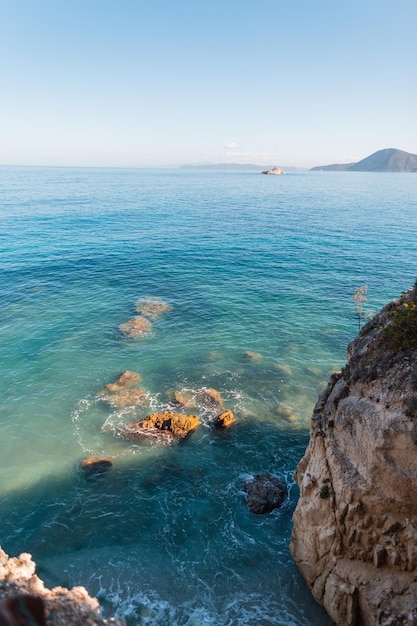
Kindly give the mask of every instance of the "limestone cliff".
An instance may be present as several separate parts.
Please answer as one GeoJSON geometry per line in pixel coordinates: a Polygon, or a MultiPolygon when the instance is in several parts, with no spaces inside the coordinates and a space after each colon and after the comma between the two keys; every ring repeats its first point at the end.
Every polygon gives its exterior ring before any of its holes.
{"type": "Polygon", "coordinates": [[[294,514],[291,553],[315,597],[325,608],[333,621],[342,626],[417,625],[417,283],[414,288],[382,309],[362,330],[348,348],[348,363],[342,372],[333,376],[315,407],[311,423],[310,443],[296,471],[296,479],[300,487],[300,498],[294,514]]]}
{"type": "Polygon", "coordinates": [[[95,598],[91,598],[84,587],[75,587],[70,590],[62,587],[56,587],[51,590],[45,587],[44,583],[35,573],[35,564],[29,554],[23,553],[19,557],[11,558],[0,548],[0,623],[8,625],[23,624],[41,624],[45,623],[49,626],[125,626],[125,621],[120,618],[101,619],[99,603],[95,598]],[[21,598],[29,597],[40,598],[40,611],[45,617],[28,614],[21,598]],[[11,610],[8,604],[13,598],[18,598],[17,610],[11,610]]]}

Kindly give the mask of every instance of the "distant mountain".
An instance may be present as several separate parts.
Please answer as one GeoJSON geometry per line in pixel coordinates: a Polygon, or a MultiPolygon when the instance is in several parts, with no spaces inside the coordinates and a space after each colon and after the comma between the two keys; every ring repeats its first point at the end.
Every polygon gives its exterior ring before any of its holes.
{"type": "Polygon", "coordinates": [[[356,163],[342,164],[335,164],[331,165],[314,167],[311,171],[351,171],[374,172],[417,172],[417,155],[396,149],[391,148],[378,151],[356,163]]]}
{"type": "Polygon", "coordinates": [[[355,165],[355,163],[350,163],[348,164],[334,164],[322,166],[317,166],[313,167],[310,171],[345,171],[349,169],[352,165],[355,165]]]}

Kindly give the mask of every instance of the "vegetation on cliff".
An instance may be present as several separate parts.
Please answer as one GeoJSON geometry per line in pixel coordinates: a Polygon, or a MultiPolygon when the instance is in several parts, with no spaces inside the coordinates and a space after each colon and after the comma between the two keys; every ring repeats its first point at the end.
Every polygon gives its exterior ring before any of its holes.
{"type": "Polygon", "coordinates": [[[384,329],[383,336],[391,353],[395,354],[401,351],[417,349],[417,280],[414,287],[410,292],[403,292],[399,301],[395,303],[388,315],[390,322],[384,329]]]}

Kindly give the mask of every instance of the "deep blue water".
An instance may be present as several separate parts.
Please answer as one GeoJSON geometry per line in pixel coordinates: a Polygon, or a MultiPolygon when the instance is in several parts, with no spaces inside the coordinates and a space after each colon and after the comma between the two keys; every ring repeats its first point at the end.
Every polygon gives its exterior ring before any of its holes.
{"type": "Polygon", "coordinates": [[[328,619],[311,598],[288,553],[292,516],[298,494],[291,476],[307,444],[309,421],[314,404],[332,369],[343,367],[347,345],[358,331],[352,294],[358,286],[368,284],[368,315],[412,285],[417,277],[417,178],[414,174],[300,173],[268,178],[257,173],[44,168],[0,168],[0,348],[0,462],[0,544],[10,555],[30,551],[48,585],[83,585],[99,596],[105,613],[127,615],[130,624],[187,625],[325,625],[328,619]],[[198,406],[201,427],[182,445],[143,445],[122,439],[117,428],[154,410],[168,408],[172,390],[194,390],[210,386],[220,391],[226,407],[234,411],[238,422],[228,434],[213,430],[214,407],[198,406]],[[242,488],[245,477],[261,471],[270,471],[287,480],[291,494],[282,509],[262,517],[249,513],[242,488]],[[149,401],[142,407],[114,409],[96,395],[126,369],[140,372],[149,401]],[[136,314],[134,302],[143,297],[159,298],[173,308],[154,320],[150,335],[137,339],[125,338],[117,328],[136,314]],[[101,478],[86,480],[78,465],[88,454],[113,458],[113,468],[101,478]]]}

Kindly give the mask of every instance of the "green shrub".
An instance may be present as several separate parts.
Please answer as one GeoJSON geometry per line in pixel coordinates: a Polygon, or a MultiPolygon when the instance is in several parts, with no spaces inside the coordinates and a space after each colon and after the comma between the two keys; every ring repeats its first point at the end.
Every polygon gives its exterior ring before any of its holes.
{"type": "Polygon", "coordinates": [[[417,348],[417,280],[411,296],[407,293],[403,293],[399,301],[389,313],[389,318],[391,322],[383,331],[389,350],[393,355],[401,351],[417,348]]]}

